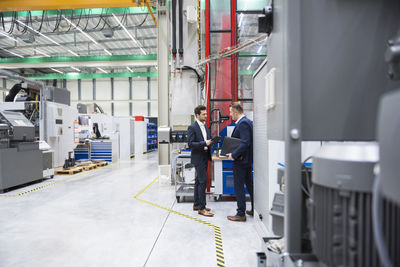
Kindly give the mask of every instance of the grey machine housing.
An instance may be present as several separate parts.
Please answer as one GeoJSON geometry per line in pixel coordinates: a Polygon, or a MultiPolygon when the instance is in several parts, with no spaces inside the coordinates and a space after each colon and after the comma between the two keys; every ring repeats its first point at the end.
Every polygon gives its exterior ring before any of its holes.
{"type": "Polygon", "coordinates": [[[295,1],[273,0],[273,30],[268,38],[267,49],[268,60],[267,67],[269,75],[274,73],[274,86],[267,86],[266,91],[275,99],[269,99],[267,111],[267,140],[283,140],[285,149],[285,171],[286,175],[285,208],[285,249],[289,254],[306,252],[302,247],[302,233],[300,224],[292,224],[293,221],[304,221],[306,214],[302,213],[301,165],[302,141],[376,141],[376,122],[379,99],[384,93],[400,87],[400,82],[388,80],[388,67],[384,57],[388,41],[398,33],[400,20],[400,2],[396,0],[377,1],[373,0],[354,0],[350,1],[330,0],[303,0],[295,1]]]}
{"type": "Polygon", "coordinates": [[[395,202],[398,205],[400,205],[400,195],[399,191],[400,187],[400,176],[399,172],[400,154],[400,121],[399,117],[400,107],[400,90],[391,92],[384,95],[381,100],[378,118],[378,137],[380,149],[380,174],[383,192],[384,196],[395,202]]]}
{"type": "MultiPolygon", "coordinates": [[[[320,151],[313,158],[312,191],[312,204],[309,210],[309,228],[311,232],[311,238],[314,255],[322,262],[329,266],[381,266],[373,235],[373,220],[371,210],[373,184],[375,180],[375,167],[379,161],[379,149],[377,143],[373,142],[368,143],[361,142],[357,143],[333,143],[325,144],[320,151]]],[[[395,249],[399,244],[398,233],[400,226],[396,220],[400,214],[399,209],[395,209],[389,202],[382,202],[383,211],[382,219],[385,226],[384,232],[388,244],[391,244],[390,257],[400,263],[400,256],[395,249]]]]}
{"type": "Polygon", "coordinates": [[[39,149],[39,143],[34,141],[35,137],[35,131],[34,126],[22,113],[10,111],[0,111],[0,136],[1,140],[0,153],[0,192],[3,192],[7,189],[20,185],[32,182],[43,178],[42,159],[42,153],[39,149]]]}

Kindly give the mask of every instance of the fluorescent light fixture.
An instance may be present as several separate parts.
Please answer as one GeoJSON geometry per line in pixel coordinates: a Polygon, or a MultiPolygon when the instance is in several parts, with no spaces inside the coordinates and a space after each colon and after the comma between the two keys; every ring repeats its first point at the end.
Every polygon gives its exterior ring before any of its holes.
{"type": "Polygon", "coordinates": [[[61,74],[63,73],[63,72],[56,69],[50,67],[51,70],[52,68],[52,70],[61,74]]]}
{"type": "Polygon", "coordinates": [[[249,70],[252,64],[255,60],[256,59],[254,56],[250,64],[248,65],[247,70],[249,70]]]}
{"type": "Polygon", "coordinates": [[[104,73],[108,73],[108,72],[99,67],[96,68],[98,69],[104,73]]]}
{"type": "Polygon", "coordinates": [[[144,54],[146,55],[147,53],[143,48],[139,42],[132,36],[126,28],[114,14],[112,12],[112,14],[114,18],[127,34],[132,40],[140,49],[143,53],[144,54]]]}
{"type": "Polygon", "coordinates": [[[43,55],[47,57],[51,57],[51,56],[37,49],[35,49],[36,52],[43,55]]]}
{"type": "MultiPolygon", "coordinates": [[[[103,46],[100,44],[92,37],[87,33],[82,30],[81,28],[74,24],[74,23],[64,16],[62,17],[71,25],[75,28],[77,29],[90,40],[94,43],[100,46],[103,46]]],[[[112,55],[112,53],[108,51],[108,50],[104,48],[104,50],[108,55],[112,55]]]]}
{"type": "Polygon", "coordinates": [[[80,56],[78,54],[68,49],[67,51],[72,54],[76,56],[80,56]]]}
{"type": "Polygon", "coordinates": [[[131,72],[133,72],[133,70],[129,67],[125,67],[131,72]]]}
{"type": "Polygon", "coordinates": [[[242,12],[239,16],[239,23],[238,27],[241,27],[241,24],[243,20],[243,16],[244,16],[242,12]]]}
{"type": "Polygon", "coordinates": [[[64,15],[63,17],[64,19],[75,28],[77,29],[90,40],[96,44],[97,44],[99,43],[90,36],[90,35],[85,32],[79,27],[72,22],[67,18],[64,15]]]}
{"type": "Polygon", "coordinates": [[[70,66],[70,68],[71,68],[79,72],[80,72],[80,69],[76,68],[77,67],[70,66]]]}
{"type": "Polygon", "coordinates": [[[55,44],[59,46],[63,46],[61,45],[60,44],[49,37],[48,37],[41,33],[35,30],[31,27],[27,25],[19,20],[16,20],[18,23],[23,25],[32,31],[36,33],[50,41],[55,44]]]}
{"type": "Polygon", "coordinates": [[[0,47],[0,49],[6,52],[21,58],[23,58],[23,56],[13,52],[0,47]]]}
{"type": "Polygon", "coordinates": [[[12,37],[5,33],[1,32],[0,31],[0,35],[2,35],[13,41],[18,42],[18,40],[12,37]]]}
{"type": "Polygon", "coordinates": [[[62,47],[67,50],[67,51],[75,56],[79,56],[78,54],[68,49],[64,46],[55,41],[49,37],[43,34],[42,33],[35,30],[31,27],[20,21],[21,20],[15,20],[19,23],[25,26],[31,30],[32,31],[36,33],[50,41],[55,44],[62,47]]]}

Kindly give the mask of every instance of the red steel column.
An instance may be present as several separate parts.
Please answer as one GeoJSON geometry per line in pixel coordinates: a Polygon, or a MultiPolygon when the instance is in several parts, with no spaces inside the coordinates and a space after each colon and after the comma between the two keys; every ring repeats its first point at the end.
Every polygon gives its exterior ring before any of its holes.
{"type": "MultiPolygon", "coordinates": [[[[236,102],[238,98],[238,74],[237,70],[238,66],[237,62],[238,58],[236,52],[232,57],[232,98],[233,102],[236,102]]],[[[231,29],[232,35],[231,33],[232,38],[231,47],[235,47],[237,43],[237,26],[236,5],[236,0],[232,0],[231,3],[231,17],[232,21],[231,25],[231,29]]]]}

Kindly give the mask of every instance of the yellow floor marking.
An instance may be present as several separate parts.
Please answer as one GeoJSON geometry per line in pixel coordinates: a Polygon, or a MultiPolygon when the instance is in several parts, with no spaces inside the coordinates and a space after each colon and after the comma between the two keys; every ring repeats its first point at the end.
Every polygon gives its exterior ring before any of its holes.
{"type": "Polygon", "coordinates": [[[156,178],[137,194],[133,197],[134,199],[139,201],[156,207],[170,212],[181,216],[198,222],[208,226],[212,227],[214,231],[214,235],[216,250],[217,266],[225,267],[224,256],[223,251],[222,240],[222,236],[220,231],[220,227],[210,223],[183,213],[173,210],[139,198],[140,195],[144,192],[153,184],[157,181],[159,177],[156,177],[156,178]]]}

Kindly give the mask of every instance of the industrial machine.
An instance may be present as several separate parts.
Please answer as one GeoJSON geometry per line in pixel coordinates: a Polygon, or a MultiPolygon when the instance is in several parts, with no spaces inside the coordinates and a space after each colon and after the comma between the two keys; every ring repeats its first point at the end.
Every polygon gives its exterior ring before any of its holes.
{"type": "MultiPolygon", "coordinates": [[[[391,117],[386,117],[380,129],[379,149],[377,143],[377,123],[379,99],[382,95],[400,87],[400,83],[393,78],[398,77],[398,38],[392,39],[398,33],[400,21],[400,2],[394,0],[378,1],[369,0],[365,1],[310,0],[290,1],[274,0],[268,8],[264,30],[270,33],[268,40],[268,59],[253,77],[254,82],[264,86],[255,86],[254,98],[255,102],[254,146],[255,150],[255,218],[258,224],[268,229],[269,205],[271,197],[270,187],[272,154],[266,152],[272,145],[281,144],[284,167],[284,227],[283,232],[284,246],[283,253],[275,257],[268,254],[268,245],[262,248],[267,254],[267,266],[388,266],[387,258],[398,267],[398,201],[398,172],[394,171],[398,162],[398,115],[398,98],[389,93],[387,97],[392,99],[391,117]],[[380,177],[384,198],[376,215],[372,216],[372,204],[379,194],[373,193],[375,177],[374,168],[379,161],[382,166],[380,177]],[[307,156],[312,156],[311,184],[303,184],[303,161],[307,156]],[[314,152],[305,154],[305,142],[319,142],[321,148],[314,152]],[[368,32],[374,28],[374,39],[368,38],[368,32]]],[[[271,233],[260,237],[264,242],[276,237],[271,233]]],[[[266,261],[260,256],[259,263],[266,261]]]]}
{"type": "Polygon", "coordinates": [[[43,160],[43,178],[53,178],[54,176],[54,151],[45,141],[41,140],[40,142],[39,140],[39,148],[42,152],[43,160]]]}
{"type": "Polygon", "coordinates": [[[309,228],[312,245],[312,251],[319,261],[329,266],[376,266],[380,265],[372,234],[372,218],[371,214],[372,192],[374,180],[374,174],[373,170],[379,158],[378,145],[374,143],[341,143],[337,144],[327,144],[313,157],[312,193],[309,199],[310,204],[309,209],[309,228]]]}
{"type": "MultiPolygon", "coordinates": [[[[374,184],[372,212],[373,216],[373,231],[377,250],[383,266],[387,267],[400,265],[400,256],[398,252],[400,245],[400,228],[400,196],[398,190],[400,187],[400,183],[398,167],[398,160],[400,157],[400,139],[398,138],[400,133],[400,120],[398,115],[400,99],[400,88],[395,91],[385,94],[381,99],[378,116],[377,134],[379,146],[379,156],[380,160],[379,167],[375,171],[376,179],[374,184]]],[[[400,80],[400,63],[399,59],[400,51],[400,32],[395,39],[391,41],[386,54],[386,59],[389,64],[390,79],[400,80]]]]}
{"type": "Polygon", "coordinates": [[[0,146],[0,191],[2,192],[13,187],[39,180],[43,178],[42,157],[42,153],[39,149],[39,143],[35,141],[35,129],[33,124],[21,113],[2,110],[4,111],[0,111],[0,137],[1,141],[0,146]]]}
{"type": "Polygon", "coordinates": [[[43,124],[41,139],[46,141],[51,146],[54,151],[54,166],[59,167],[63,165],[68,157],[68,153],[72,151],[76,146],[74,126],[78,119],[78,113],[76,109],[70,106],[70,93],[67,89],[52,87],[46,87],[46,91],[47,95],[45,103],[43,124]]]}

